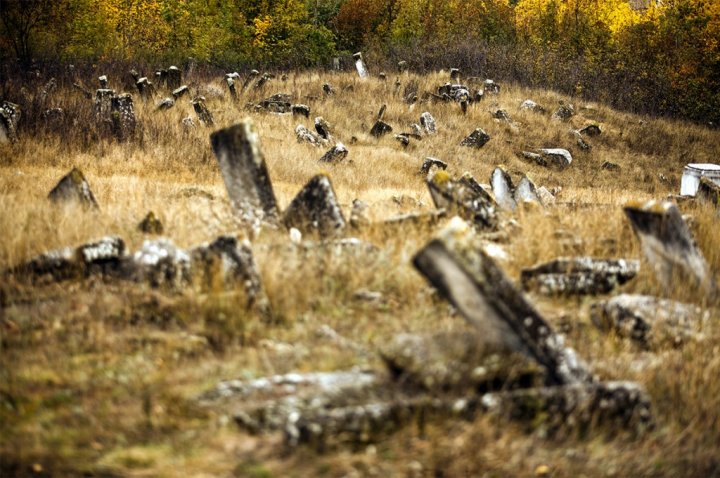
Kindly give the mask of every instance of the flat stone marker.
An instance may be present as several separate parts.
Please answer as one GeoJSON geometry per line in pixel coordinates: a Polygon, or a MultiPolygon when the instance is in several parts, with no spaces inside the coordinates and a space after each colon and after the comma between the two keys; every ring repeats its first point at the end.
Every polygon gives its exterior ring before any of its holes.
{"type": "Polygon", "coordinates": [[[78,168],[73,168],[69,173],[64,176],[52,190],[48,193],[48,199],[56,203],[75,203],[89,208],[98,209],[98,205],[90,188],[90,186],[83,174],[78,168]]]}
{"type": "Polygon", "coordinates": [[[283,217],[283,223],[289,229],[295,227],[304,234],[317,233],[323,238],[338,235],[347,226],[330,180],[328,176],[321,174],[313,177],[296,196],[285,211],[283,217]]]}
{"type": "Polygon", "coordinates": [[[356,69],[360,78],[365,78],[369,77],[367,69],[363,60],[362,53],[358,52],[352,55],[355,62],[356,69]]]}
{"type": "Polygon", "coordinates": [[[210,135],[213,151],[217,158],[224,181],[235,212],[241,220],[253,227],[264,221],[276,224],[278,215],[277,203],[261,149],[258,136],[251,119],[246,119],[238,124],[215,132],[210,135]]]}
{"type": "Polygon", "coordinates": [[[625,260],[597,259],[589,257],[576,257],[574,258],[559,258],[546,263],[522,270],[521,275],[521,282],[525,290],[536,290],[542,294],[551,295],[559,294],[572,295],[601,294],[607,293],[634,278],[640,270],[640,261],[632,260],[625,260]]]}
{"type": "Polygon", "coordinates": [[[440,293],[449,300],[468,322],[479,329],[488,340],[502,344],[512,350],[525,354],[535,360],[546,369],[548,384],[563,385],[590,383],[594,381],[586,365],[579,360],[572,349],[564,347],[562,338],[554,333],[550,326],[506,276],[491,257],[484,252],[471,230],[463,220],[453,219],[448,227],[426,245],[413,259],[413,264],[440,293]]]}
{"type": "Polygon", "coordinates": [[[625,206],[624,211],[641,243],[643,253],[653,271],[664,288],[673,289],[680,283],[689,288],[700,288],[711,300],[717,292],[714,280],[703,255],[696,245],[688,227],[676,205],[670,202],[661,202],[651,201],[644,204],[632,204],[625,206]]]}
{"type": "Polygon", "coordinates": [[[158,110],[168,110],[174,106],[175,102],[173,98],[167,97],[165,98],[159,102],[156,108],[158,110]]]}

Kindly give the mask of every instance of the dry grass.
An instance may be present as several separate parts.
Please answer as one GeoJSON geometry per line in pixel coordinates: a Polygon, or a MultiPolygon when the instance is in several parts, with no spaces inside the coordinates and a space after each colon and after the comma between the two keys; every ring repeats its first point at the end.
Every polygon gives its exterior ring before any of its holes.
{"type": "MultiPolygon", "coordinates": [[[[284,456],[276,436],[252,437],[240,433],[226,416],[195,406],[193,398],[222,379],[353,366],[380,366],[376,356],[342,348],[315,333],[324,324],[371,352],[397,333],[464,329],[465,325],[442,301],[434,300],[422,278],[410,267],[411,256],[434,234],[430,227],[387,230],[376,226],[358,234],[381,248],[377,254],[348,257],[299,257],[284,251],[285,233],[264,231],[255,241],[255,253],[277,320],[271,325],[244,311],[236,294],[190,290],[170,294],[135,285],[90,280],[29,289],[10,281],[1,285],[0,459],[2,475],[207,476],[532,476],[539,465],[548,465],[553,476],[717,476],[720,472],[720,337],[717,310],[712,312],[705,341],[675,350],[644,352],[617,338],[599,335],[588,323],[589,300],[533,298],[551,321],[568,325],[568,340],[603,378],[637,380],[646,386],[653,399],[658,427],[640,437],[602,433],[546,438],[539,432],[482,418],[471,423],[451,421],[407,428],[368,449],[318,455],[306,449],[284,456]],[[383,292],[382,303],[358,302],[352,294],[361,288],[383,292]]],[[[360,81],[353,75],[305,74],[271,82],[263,92],[245,92],[237,103],[231,102],[219,80],[190,79],[193,91],[205,95],[218,129],[249,115],[255,120],[280,206],[285,207],[304,183],[321,170],[328,171],[347,217],[353,198],[366,200],[375,221],[409,210],[432,210],[432,202],[418,170],[426,155],[446,160],[453,176],[468,171],[485,183],[495,165],[504,164],[515,180],[527,172],[538,186],[562,187],[555,209],[520,211],[505,247],[511,258],[503,265],[514,279],[523,267],[561,255],[638,258],[640,250],[620,206],[629,199],[661,198],[678,191],[682,166],[688,162],[715,162],[720,148],[720,133],[684,123],[640,118],[599,105],[575,104],[578,114],[567,124],[518,108],[529,97],[552,111],[563,96],[504,84],[502,93],[470,108],[464,117],[456,104],[404,104],[400,97],[405,84],[417,80],[420,92],[434,90],[448,76],[440,73],[421,77],[401,75],[400,93],[394,93],[393,79],[360,81]],[[295,142],[294,127],[300,122],[311,128],[313,116],[322,116],[332,125],[335,138],[349,146],[351,163],[323,166],[317,161],[325,150],[295,142]],[[382,103],[388,105],[385,118],[399,133],[429,110],[437,120],[439,133],[403,149],[390,135],[378,140],[367,134],[382,103]],[[243,105],[282,90],[312,107],[311,119],[252,112],[243,105]],[[568,170],[558,173],[519,161],[516,152],[541,147],[566,147],[576,159],[568,170]],[[567,130],[597,122],[603,130],[589,153],[579,151],[567,130]],[[478,126],[486,130],[493,139],[480,150],[459,147],[460,140],[478,126]],[[492,119],[491,112],[506,108],[517,128],[492,119]],[[320,85],[327,80],[338,93],[324,98],[320,85]],[[621,165],[620,173],[600,169],[605,160],[621,165]],[[420,201],[422,205],[397,204],[401,195],[420,201]],[[587,208],[569,203],[595,203],[587,208]]],[[[0,269],[17,264],[42,251],[111,234],[123,236],[132,251],[144,240],[136,225],[150,209],[162,218],[167,235],[181,246],[190,246],[224,233],[238,233],[205,128],[183,129],[180,119],[194,113],[186,98],[168,112],[155,112],[153,103],[136,102],[139,130],[136,139],[122,143],[100,137],[92,123],[92,104],[63,86],[42,104],[30,94],[15,100],[25,106],[26,131],[19,145],[0,145],[0,269]],[[74,165],[84,170],[101,208],[98,213],[53,206],[45,199],[49,189],[74,165]],[[54,130],[42,125],[38,112],[55,105],[65,108],[68,126],[54,130]]],[[[719,225],[713,211],[690,206],[697,241],[715,271],[720,270],[719,225]]],[[[681,283],[675,291],[662,291],[645,272],[625,290],[674,296],[687,292],[681,283]]]]}

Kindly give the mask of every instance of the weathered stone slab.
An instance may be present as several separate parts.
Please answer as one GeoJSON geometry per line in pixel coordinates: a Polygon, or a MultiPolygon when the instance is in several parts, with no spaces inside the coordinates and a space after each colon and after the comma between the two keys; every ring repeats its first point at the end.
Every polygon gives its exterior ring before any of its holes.
{"type": "Polygon", "coordinates": [[[428,112],[423,112],[420,117],[420,123],[423,127],[425,129],[425,133],[429,135],[437,134],[436,122],[432,115],[428,112]]]}
{"type": "Polygon", "coordinates": [[[378,138],[393,131],[392,127],[388,124],[381,120],[377,120],[373,126],[370,131],[370,134],[375,137],[378,138]]]}
{"type": "Polygon", "coordinates": [[[87,207],[97,209],[98,205],[90,188],[89,184],[81,171],[74,167],[69,173],[64,176],[52,190],[48,193],[48,199],[56,203],[75,203],[87,207]]]}
{"type": "Polygon", "coordinates": [[[463,139],[460,145],[469,147],[480,148],[486,144],[490,140],[490,136],[486,132],[480,128],[476,128],[470,135],[463,139]]]}
{"type": "Polygon", "coordinates": [[[295,133],[298,143],[308,143],[314,146],[319,147],[321,143],[320,138],[314,133],[309,130],[303,125],[300,124],[295,127],[295,133]]]}
{"type": "Polygon", "coordinates": [[[362,53],[358,52],[352,55],[355,62],[356,69],[360,78],[367,78],[369,75],[365,64],[363,60],[362,53]]]}
{"type": "Polygon", "coordinates": [[[602,294],[610,292],[616,287],[627,282],[636,276],[640,267],[639,261],[633,260],[624,260],[596,259],[588,257],[578,257],[574,258],[559,258],[544,264],[521,270],[521,282],[525,290],[535,290],[543,294],[551,295],[558,294],[573,295],[602,294]]]}
{"type": "Polygon", "coordinates": [[[526,99],[520,106],[521,109],[525,109],[530,110],[537,113],[543,113],[545,112],[545,108],[541,106],[532,100],[528,99],[526,99]]]}
{"type": "Polygon", "coordinates": [[[173,107],[175,103],[174,99],[169,97],[166,97],[158,103],[156,109],[159,110],[167,110],[173,107]]]}
{"type": "Polygon", "coordinates": [[[335,91],[333,87],[328,83],[324,83],[322,86],[323,91],[326,96],[330,96],[335,94],[335,91]]]}
{"type": "Polygon", "coordinates": [[[292,99],[291,95],[284,93],[278,93],[266,98],[260,102],[260,106],[265,109],[271,112],[278,113],[284,113],[291,112],[292,108],[292,99]]]}
{"type": "Polygon", "coordinates": [[[500,86],[491,79],[486,79],[483,84],[485,93],[495,94],[499,94],[501,89],[500,86]]]}
{"type": "Polygon", "coordinates": [[[307,118],[309,118],[310,114],[310,110],[309,106],[302,104],[294,104],[296,105],[291,105],[291,111],[293,115],[301,115],[307,118]]]}
{"type": "Polygon", "coordinates": [[[283,222],[288,229],[293,227],[299,229],[303,234],[316,233],[321,237],[335,236],[341,233],[345,227],[346,223],[330,180],[326,175],[321,174],[312,178],[295,197],[284,213],[283,222]]]}
{"type": "Polygon", "coordinates": [[[552,120],[566,121],[570,119],[575,114],[575,110],[573,104],[565,104],[561,102],[560,106],[553,114],[551,118],[552,120]]]}
{"type": "Polygon", "coordinates": [[[181,87],[182,83],[182,72],[175,66],[170,66],[167,71],[166,76],[166,83],[168,88],[172,90],[176,89],[181,87]]]}
{"type": "Polygon", "coordinates": [[[407,147],[410,143],[410,138],[409,134],[405,133],[402,133],[394,135],[394,139],[400,143],[403,147],[407,147]]]}
{"type": "Polygon", "coordinates": [[[689,340],[697,339],[700,335],[699,330],[709,315],[699,307],[692,305],[645,295],[621,294],[608,300],[594,303],[590,309],[590,316],[593,323],[601,330],[605,332],[613,332],[621,337],[631,339],[643,346],[655,347],[663,344],[674,345],[679,345],[689,340]]]}
{"type": "Polygon", "coordinates": [[[137,122],[135,117],[133,100],[131,95],[127,93],[111,97],[111,116],[114,134],[118,139],[123,140],[127,139],[134,134],[137,122]]]}
{"type": "Polygon", "coordinates": [[[349,222],[350,222],[351,227],[357,229],[368,226],[370,223],[367,213],[369,205],[365,202],[357,198],[353,200],[351,213],[349,222]]]}
{"type": "Polygon", "coordinates": [[[543,204],[538,196],[535,184],[529,179],[527,175],[523,175],[514,191],[513,196],[516,204],[534,204],[541,205],[543,204]]]}
{"type": "Polygon", "coordinates": [[[330,124],[322,117],[316,117],[314,120],[314,125],[316,130],[320,137],[326,140],[330,140],[331,136],[330,132],[331,130],[330,124]]]}
{"type": "Polygon", "coordinates": [[[260,146],[258,135],[254,128],[252,120],[246,119],[238,124],[212,133],[210,137],[213,150],[217,158],[225,184],[235,212],[243,222],[256,228],[263,220],[274,224],[277,220],[278,212],[277,204],[265,161],[260,146]]]}
{"type": "Polygon", "coordinates": [[[112,107],[112,98],[115,97],[115,91],[110,89],[96,89],[95,110],[96,118],[100,121],[111,121],[112,107]]]}
{"type": "Polygon", "coordinates": [[[183,96],[184,96],[190,92],[189,88],[187,85],[183,85],[171,91],[173,92],[172,93],[173,98],[177,100],[179,98],[183,96]]]}
{"type": "Polygon", "coordinates": [[[436,158],[430,157],[424,158],[424,160],[422,165],[420,169],[420,173],[424,175],[428,174],[432,168],[437,168],[441,170],[446,170],[448,165],[444,162],[436,158]]]}
{"type": "Polygon", "coordinates": [[[497,227],[497,219],[495,206],[487,193],[480,187],[476,187],[467,180],[463,181],[454,181],[446,171],[437,171],[427,182],[429,191],[434,203],[437,208],[446,210],[451,214],[457,214],[470,221],[477,227],[483,229],[493,229],[497,227]]]}
{"type": "Polygon", "coordinates": [[[205,103],[205,99],[202,95],[193,99],[191,103],[200,121],[207,126],[211,126],[214,125],[214,120],[212,115],[205,103]]]}
{"type": "Polygon", "coordinates": [[[149,99],[153,97],[155,92],[154,86],[147,77],[143,77],[136,80],[136,85],[139,94],[142,99],[149,99]]]}
{"type": "Polygon", "coordinates": [[[349,152],[345,146],[341,143],[337,143],[320,158],[321,163],[322,162],[337,163],[343,161],[347,156],[349,152]]]}
{"type": "Polygon", "coordinates": [[[17,126],[21,115],[21,111],[19,106],[8,101],[3,101],[0,105],[0,143],[10,142],[14,143],[18,141],[17,132],[17,126]]]}
{"type": "Polygon", "coordinates": [[[507,211],[514,211],[518,208],[513,193],[514,189],[511,177],[509,175],[502,167],[496,167],[493,171],[491,175],[490,181],[495,199],[500,208],[507,211]]]}
{"type": "Polygon", "coordinates": [[[146,282],[153,287],[167,287],[176,288],[185,286],[191,282],[191,256],[185,251],[175,246],[172,240],[165,238],[150,240],[145,240],[141,248],[133,254],[132,263],[127,274],[127,278],[140,282],[146,282]]]}
{"type": "Polygon", "coordinates": [[[521,154],[521,158],[535,163],[541,166],[559,170],[563,170],[570,166],[573,158],[569,151],[561,148],[543,148],[545,149],[540,149],[538,153],[535,153],[523,151],[521,154]]]}
{"type": "Polygon", "coordinates": [[[592,137],[598,136],[602,133],[601,128],[597,125],[592,124],[587,126],[586,126],[579,130],[578,132],[582,135],[592,137]]]}
{"type": "Polygon", "coordinates": [[[669,202],[650,201],[644,204],[630,204],[623,209],[641,243],[643,254],[663,287],[671,289],[681,283],[692,290],[698,288],[711,299],[717,292],[714,280],[703,255],[696,245],[688,227],[676,205],[669,202]]]}
{"type": "Polygon", "coordinates": [[[479,329],[487,340],[524,354],[535,360],[547,370],[547,384],[562,385],[593,382],[593,378],[586,365],[579,360],[572,349],[564,347],[563,340],[515,287],[491,257],[484,252],[477,238],[462,220],[454,220],[437,238],[430,241],[413,259],[413,264],[444,297],[448,299],[468,322],[479,329]]]}

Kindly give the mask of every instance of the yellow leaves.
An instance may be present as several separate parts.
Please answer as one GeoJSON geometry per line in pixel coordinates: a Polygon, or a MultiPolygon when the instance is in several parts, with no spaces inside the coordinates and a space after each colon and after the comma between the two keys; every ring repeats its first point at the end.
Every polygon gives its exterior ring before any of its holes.
{"type": "Polygon", "coordinates": [[[253,19],[254,29],[254,35],[252,43],[253,47],[262,48],[266,47],[267,41],[267,36],[273,22],[271,17],[267,15],[253,19]]]}

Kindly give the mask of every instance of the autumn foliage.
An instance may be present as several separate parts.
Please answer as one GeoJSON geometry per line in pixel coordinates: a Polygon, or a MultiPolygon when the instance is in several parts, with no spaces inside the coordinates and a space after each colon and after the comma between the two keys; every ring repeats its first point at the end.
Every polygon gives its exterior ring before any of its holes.
{"type": "Polygon", "coordinates": [[[64,0],[49,2],[39,0],[1,0],[0,53],[9,64],[17,59],[27,68],[32,62],[50,59],[77,62],[117,61],[180,62],[190,58],[223,68],[328,66],[333,56],[364,50],[379,68],[390,68],[401,58],[418,70],[459,66],[468,74],[483,75],[600,99],[639,112],[687,117],[705,122],[720,121],[720,2],[709,0],[399,0],[64,0]]]}

